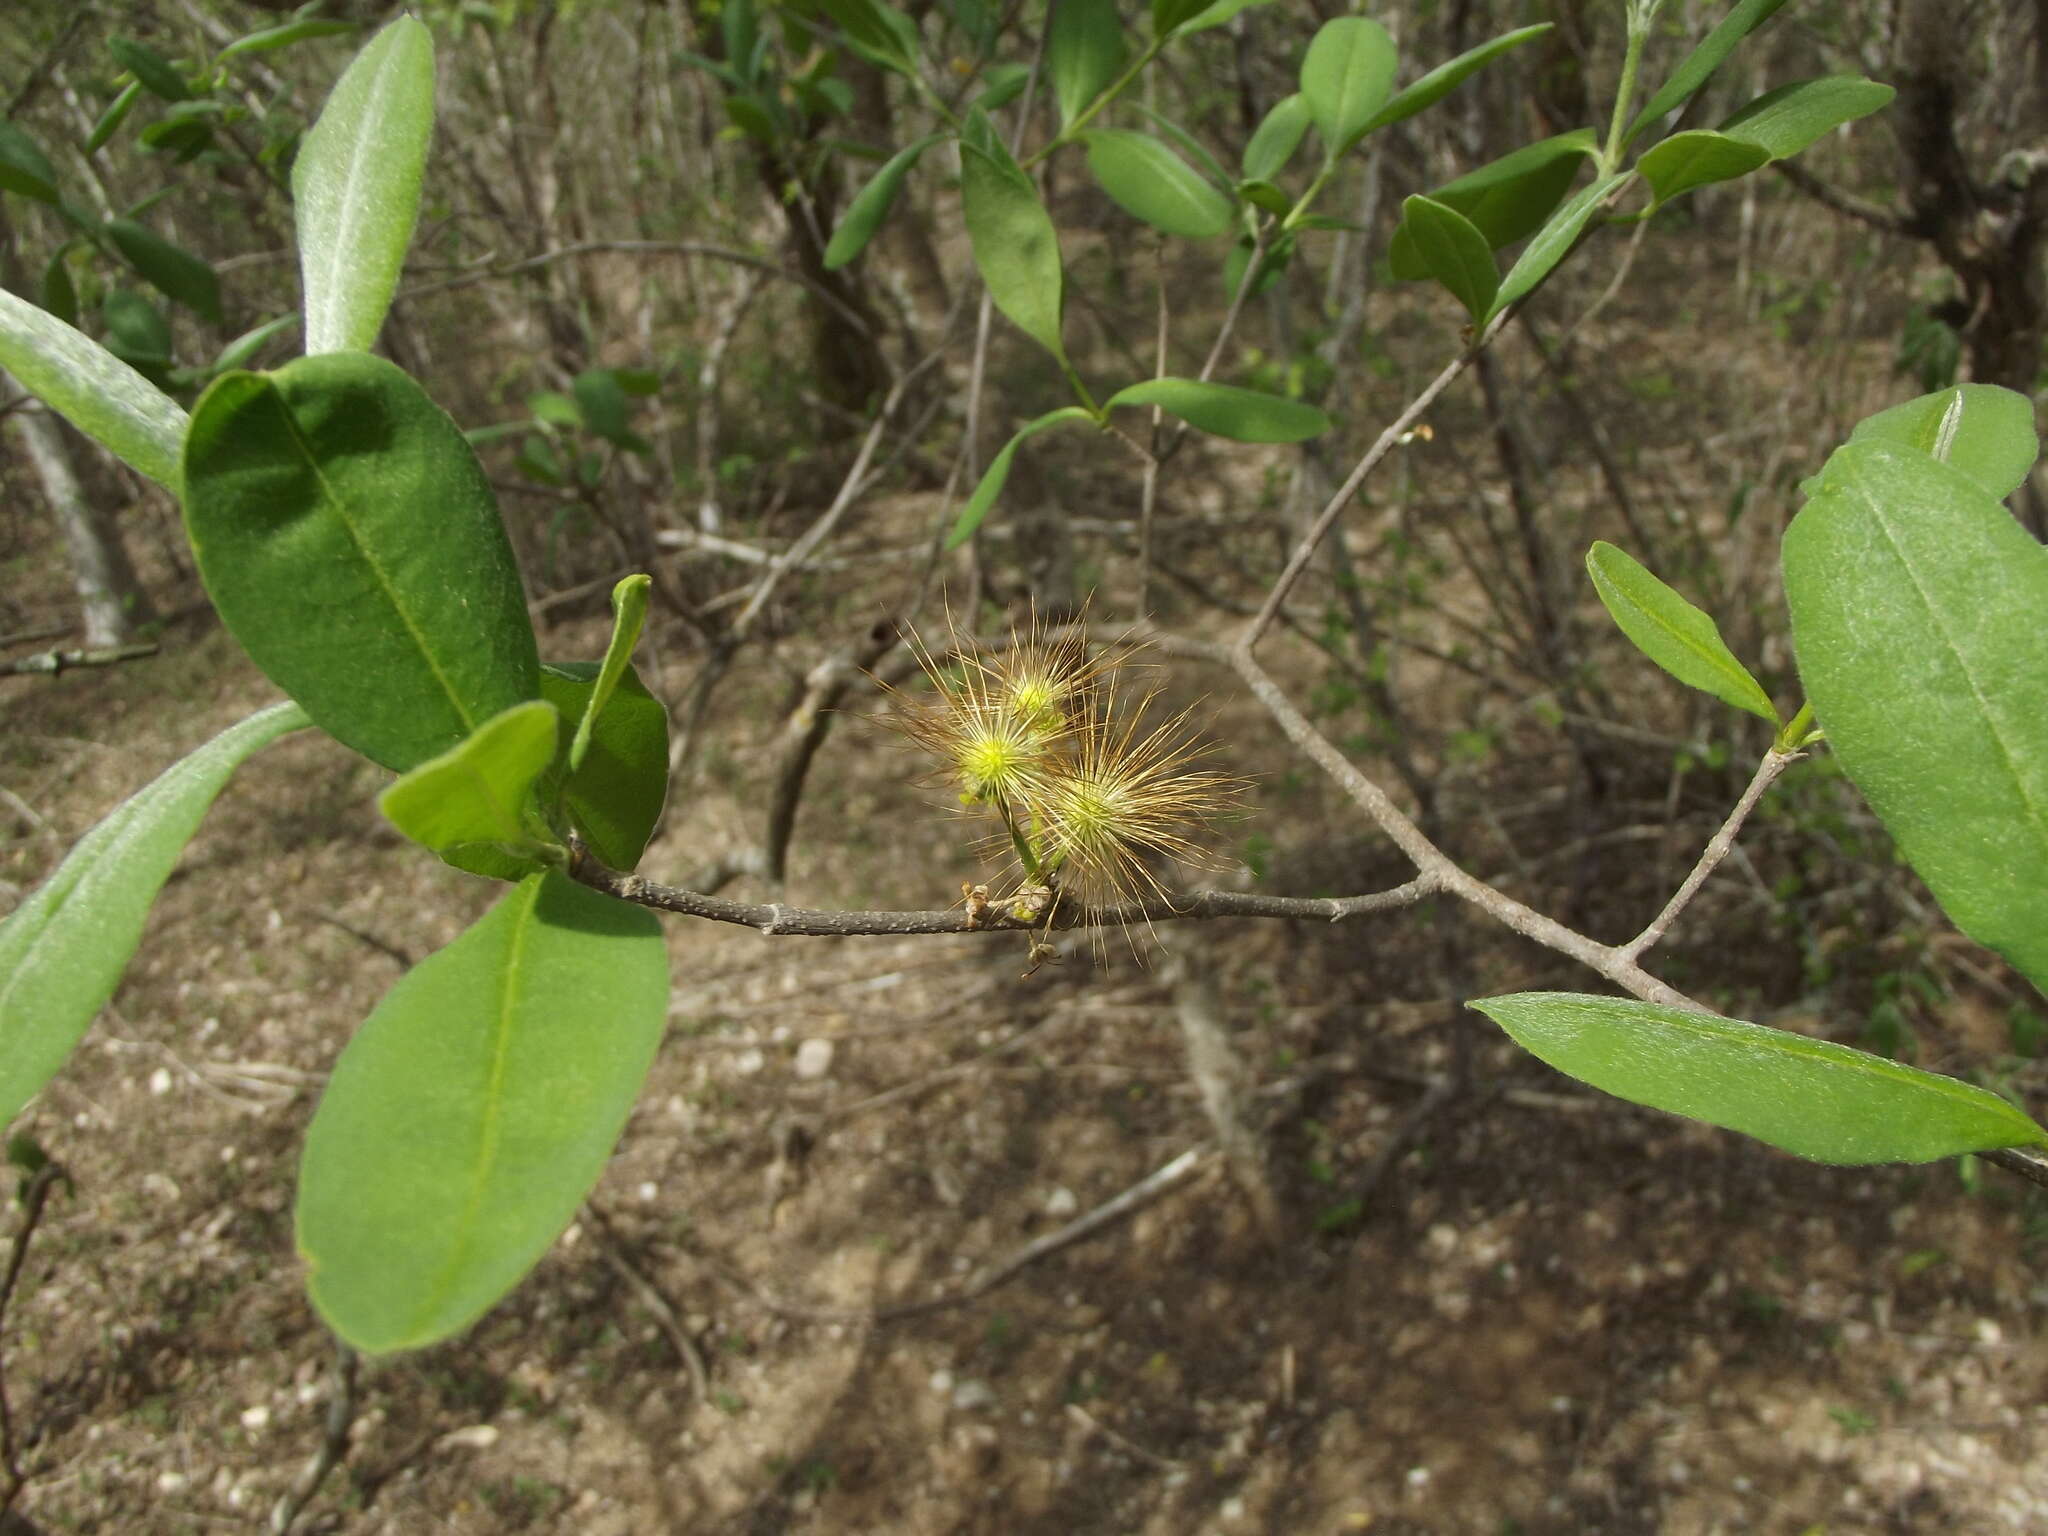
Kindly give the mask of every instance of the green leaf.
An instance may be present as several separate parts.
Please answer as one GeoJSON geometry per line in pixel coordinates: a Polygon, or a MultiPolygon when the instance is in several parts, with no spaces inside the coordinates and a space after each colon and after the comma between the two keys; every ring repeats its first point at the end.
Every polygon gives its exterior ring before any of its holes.
{"type": "Polygon", "coordinates": [[[1585,562],[1599,596],[1619,627],[1644,655],[1682,682],[1778,725],[1782,723],[1771,701],[1753,675],[1730,652],[1711,617],[1693,605],[1621,549],[1603,541],[1592,544],[1585,562]]]}
{"type": "Polygon", "coordinates": [[[161,54],[138,41],[119,37],[109,39],[108,48],[118,62],[133,74],[137,82],[159,98],[172,102],[186,101],[194,95],[181,70],[161,54]]]}
{"type": "Polygon", "coordinates": [[[1344,16],[1325,23],[1310,43],[1300,71],[1301,92],[1323,143],[1327,159],[1334,159],[1360,140],[1389,95],[1397,64],[1397,51],[1384,26],[1363,16],[1344,16]]]}
{"type": "Polygon", "coordinates": [[[1058,0],[1052,11],[1046,43],[1044,67],[1051,84],[1063,127],[1073,122],[1123,71],[1128,56],[1116,0],[1058,0]]]}
{"type": "Polygon", "coordinates": [[[557,780],[555,775],[566,771],[566,760],[558,762],[542,795],[559,791],[562,806],[592,852],[608,867],[625,872],[636,867],[658,822],[667,791],[669,767],[666,707],[649,693],[629,664],[600,711],[590,707],[600,669],[598,663],[546,664],[541,669],[541,695],[555,705],[565,719],[594,720],[589,746],[579,767],[557,780]]]}
{"type": "Polygon", "coordinates": [[[875,62],[906,74],[913,74],[920,44],[916,26],[910,19],[878,0],[822,0],[823,7],[856,47],[875,62]]]}
{"type": "Polygon", "coordinates": [[[2048,630],[2048,555],[1976,480],[1910,446],[1867,439],[1832,454],[1811,501],[1796,515],[1783,540],[1784,577],[1801,677],[1831,748],[1913,866],[1962,930],[2001,953],[2038,985],[2048,983],[2048,630]]]}
{"type": "Polygon", "coordinates": [[[12,192],[54,205],[60,202],[55,170],[32,138],[11,123],[0,120],[0,191],[12,192]]]}
{"type": "Polygon", "coordinates": [[[581,767],[590,747],[596,718],[602,714],[630,663],[630,657],[645,624],[651,578],[643,573],[624,577],[613,589],[614,627],[590,700],[576,728],[568,763],[572,774],[581,767]]]}
{"type": "Polygon", "coordinates": [[[1029,438],[1049,428],[1069,422],[1093,420],[1091,414],[1080,406],[1068,406],[1046,413],[1020,429],[996,454],[959,515],[945,542],[946,550],[958,548],[973,535],[1003,489],[1019,446],[1029,438]]]}
{"type": "Polygon", "coordinates": [[[1241,200],[1278,217],[1284,217],[1292,211],[1294,200],[1269,181],[1245,181],[1238,184],[1236,191],[1241,200]]]}
{"type": "Polygon", "coordinates": [[[1530,294],[1570,251],[1622,177],[1618,175],[1600,179],[1567,201],[1531,239],[1505,275],[1486,316],[1487,320],[1530,294]]]}
{"type": "MultiPolygon", "coordinates": [[[[1285,269],[1292,254],[1292,236],[1284,234],[1270,244],[1261,257],[1256,274],[1252,278],[1252,296],[1262,295],[1273,287],[1285,269]]],[[[1247,235],[1234,243],[1224,263],[1225,293],[1232,296],[1246,283],[1255,242],[1247,235]]]]}
{"type": "Polygon", "coordinates": [[[1893,87],[1856,76],[1833,76],[1785,85],[1751,102],[1719,127],[1722,133],[1763,147],[1773,160],[1790,158],[1832,129],[1874,113],[1888,104],[1895,94],[1893,87]]]}
{"type": "MultiPolygon", "coordinates": [[[[1491,248],[1498,250],[1535,232],[1559,205],[1579,172],[1582,161],[1596,154],[1596,142],[1591,130],[1582,129],[1523,147],[1428,194],[1432,200],[1461,214],[1485,236],[1491,248]]],[[[1391,270],[1397,280],[1417,280],[1431,275],[1415,250],[1411,233],[1398,226],[1387,251],[1391,270]]]]}
{"type": "Polygon", "coordinates": [[[297,1198],[297,1238],[315,1308],[341,1338],[368,1354],[422,1347],[463,1331],[518,1283],[560,1235],[604,1169],[665,1030],[669,970],[654,915],[550,874],[528,877],[475,926],[400,979],[339,1056],[306,1137],[297,1198]]]}
{"type": "Polygon", "coordinates": [[[434,112],[434,57],[430,31],[414,17],[400,16],[365,45],[336,84],[313,128],[306,135],[292,169],[308,354],[372,349],[396,288],[414,226],[434,112]]]}
{"type": "Polygon", "coordinates": [[[140,81],[133,81],[123,87],[93,126],[84,147],[85,154],[90,157],[111,140],[131,112],[142,91],[140,81]]]}
{"type": "Polygon", "coordinates": [[[1295,93],[1277,101],[1261,121],[1246,144],[1242,164],[1245,180],[1270,181],[1294,155],[1311,124],[1311,115],[1305,96],[1295,93]]]}
{"type": "Polygon", "coordinates": [[[827,246],[824,263],[827,270],[836,270],[854,259],[864,250],[892,206],[907,175],[925,151],[947,135],[930,134],[913,142],[890,158],[853,198],[827,246]]]}
{"type": "Polygon", "coordinates": [[[1109,196],[1134,217],[1168,234],[1197,239],[1214,237],[1232,226],[1236,205],[1157,137],[1125,130],[1098,130],[1086,134],[1088,167],[1109,196]]]}
{"type": "Polygon", "coordinates": [[[1118,391],[1104,402],[1104,408],[1155,405],[1204,431],[1236,441],[1264,443],[1295,443],[1329,430],[1330,419],[1316,406],[1240,387],[1169,377],[1144,380],[1118,391]]]}
{"type": "Polygon", "coordinates": [[[571,387],[583,424],[595,435],[618,446],[643,455],[653,451],[646,440],[630,429],[629,420],[631,408],[628,395],[613,369],[589,369],[576,376],[571,387]]]}
{"type": "Polygon", "coordinates": [[[1475,320],[1486,311],[1499,285],[1499,272],[1485,236],[1463,214],[1419,194],[1404,200],[1402,228],[1408,230],[1417,257],[1428,270],[1461,304],[1475,320]]]}
{"type": "Polygon", "coordinates": [[[172,353],[172,334],[167,320],[149,301],[131,290],[111,287],[102,300],[102,317],[107,329],[109,349],[118,357],[141,369],[159,371],[169,367],[172,353]]]}
{"type": "Polygon", "coordinates": [[[484,473],[453,421],[398,367],[366,353],[338,352],[302,358],[271,374],[230,373],[211,385],[196,407],[185,447],[185,521],[204,582],[224,622],[265,673],[303,704],[316,723],[351,747],[400,773],[456,745],[492,716],[538,695],[537,658],[520,579],[484,473]]]}
{"type": "Polygon", "coordinates": [[[1169,6],[1173,11],[1186,12],[1192,5],[1193,15],[1167,29],[1176,37],[1185,37],[1226,24],[1242,12],[1254,6],[1266,4],[1270,0],[1215,0],[1211,3],[1194,4],[1194,0],[1168,0],[1163,8],[1161,0],[1154,0],[1153,16],[1155,36],[1166,36],[1159,26],[1161,10],[1169,6]]]}
{"type": "Polygon", "coordinates": [[[2023,484],[2039,453],[2033,406],[2027,396],[1995,385],[1970,383],[1945,389],[1897,405],[1864,419],[1852,430],[1850,442],[1885,441],[1909,446],[1971,477],[1994,499],[2001,500],[2023,484]]]}
{"type": "Polygon", "coordinates": [[[1211,0],[1151,0],[1150,17],[1154,37],[1164,38],[1184,23],[1194,18],[1211,4],[1211,0]]]}
{"type": "Polygon", "coordinates": [[[53,873],[0,924],[0,1125],[11,1121],[57,1070],[112,994],[142,935],[148,910],[210,805],[238,765],[270,742],[310,723],[298,706],[282,702],[247,718],[181,760],[121,804],[83,836],[53,873]]]}
{"type": "Polygon", "coordinates": [[[1441,99],[1465,80],[1500,56],[1551,30],[1554,24],[1546,22],[1518,29],[1479,45],[1434,68],[1394,96],[1368,122],[1365,132],[1369,133],[1417,114],[1441,99]]]}
{"type": "Polygon", "coordinates": [[[995,304],[1004,315],[1064,363],[1066,356],[1061,335],[1064,289],[1058,236],[1033,184],[985,125],[983,133],[962,140],[962,181],[963,214],[976,264],[995,304]]]}
{"type": "Polygon", "coordinates": [[[116,219],[104,224],[104,231],[129,265],[162,293],[216,325],[222,323],[219,280],[210,264],[132,220],[116,219]]]}
{"type": "Polygon", "coordinates": [[[1785,0],[1740,0],[1718,26],[1690,54],[1638,114],[1628,128],[1622,144],[1631,143],[1644,129],[1678,107],[1711,77],[1737,45],[1772,16],[1785,0]]]}
{"type": "Polygon", "coordinates": [[[41,286],[41,306],[54,318],[67,325],[75,327],[77,323],[79,299],[69,268],[70,245],[58,247],[45,266],[41,286]]]}
{"type": "Polygon", "coordinates": [[[215,359],[208,373],[213,376],[243,367],[273,338],[297,326],[301,318],[296,314],[285,314],[255,327],[230,342],[215,359]]]}
{"type": "Polygon", "coordinates": [[[175,491],[179,484],[179,453],[186,426],[185,411],[131,366],[68,324],[19,297],[0,288],[0,362],[24,387],[138,472],[175,491]]]}
{"type": "Polygon", "coordinates": [[[556,756],[562,718],[551,703],[535,700],[514,706],[489,720],[456,747],[407,771],[379,795],[379,808],[401,833],[440,854],[471,845],[485,845],[518,858],[535,857],[553,844],[528,813],[535,786],[556,756]]]}
{"type": "Polygon", "coordinates": [[[303,41],[356,32],[356,24],[345,21],[313,18],[296,21],[245,35],[223,47],[217,57],[218,62],[225,63],[233,58],[278,50],[303,41]]]}
{"type": "Polygon", "coordinates": [[[1763,146],[1713,131],[1699,130],[1676,133],[1651,147],[1637,160],[1636,169],[1648,180],[1659,204],[1704,185],[1736,179],[1770,162],[1771,154],[1763,146]]]}
{"type": "Polygon", "coordinates": [[[1475,1001],[1471,1006],[1490,1017],[1528,1051],[1570,1076],[1624,1099],[1741,1132],[1803,1157],[1834,1164],[1930,1161],[1972,1151],[2048,1143],[2048,1134],[2005,1100],[1977,1087],[1832,1043],[1693,1010],[1589,995],[1533,993],[1475,1001]]]}

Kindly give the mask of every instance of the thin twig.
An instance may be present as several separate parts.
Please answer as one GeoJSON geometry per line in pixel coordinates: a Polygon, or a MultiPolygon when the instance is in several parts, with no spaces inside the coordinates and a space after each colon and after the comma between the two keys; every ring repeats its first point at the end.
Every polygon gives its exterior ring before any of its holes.
{"type": "Polygon", "coordinates": [[[106,666],[157,654],[160,646],[152,642],[91,649],[50,650],[22,657],[0,664],[0,675],[46,675],[54,677],[72,668],[106,666]]]}
{"type": "Polygon", "coordinates": [[[1494,319],[1474,342],[1439,373],[1379,436],[1326,504],[1291,555],[1260,610],[1236,642],[1248,652],[1275,619],[1296,581],[1304,572],[1327,533],[1378,464],[1398,445],[1437,399],[1493,340],[1513,311],[1512,306],[1494,319]]]}
{"type": "MultiPolygon", "coordinates": [[[[754,928],[765,936],[827,937],[1028,931],[1049,926],[1045,916],[1017,918],[1004,908],[971,914],[966,910],[820,910],[775,903],[742,903],[609,870],[582,855],[572,862],[570,874],[582,883],[636,905],[754,928]]],[[[1050,917],[1053,930],[1130,925],[1148,922],[1246,917],[1333,922],[1416,903],[1437,888],[1433,880],[1420,877],[1385,891],[1340,898],[1290,898],[1254,893],[1211,891],[1175,893],[1145,901],[1096,908],[1063,902],[1050,917]]]]}
{"type": "Polygon", "coordinates": [[[357,1407],[357,1392],[360,1358],[356,1352],[337,1338],[331,1376],[331,1387],[321,1443],[293,1484],[273,1508],[269,1525],[272,1536],[285,1536],[333,1469],[345,1459],[357,1407]]]}
{"type": "Polygon", "coordinates": [[[1125,1453],[1143,1462],[1163,1470],[1172,1471],[1182,1468],[1184,1463],[1149,1450],[1119,1433],[1090,1414],[1079,1403],[1067,1403],[1066,1408],[1067,1415],[1085,1429],[1103,1438],[1125,1453]]]}
{"type": "MultiPolygon", "coordinates": [[[[0,1278],[0,1324],[4,1320],[33,1238],[51,1191],[60,1180],[69,1185],[69,1174],[61,1162],[46,1162],[31,1174],[21,1191],[22,1221],[13,1241],[4,1278],[0,1278]]],[[[4,1354],[0,1354],[0,1462],[4,1462],[6,1485],[0,1489],[0,1517],[9,1511],[28,1481],[19,1463],[20,1452],[4,1377],[4,1354]]]]}
{"type": "Polygon", "coordinates": [[[1658,916],[1639,934],[1615,952],[1631,961],[1658,942],[1730,851],[1741,828],[1765,792],[1786,767],[1805,755],[1799,752],[1782,752],[1774,747],[1767,751],[1740,799],[1709,842],[1696,864],[1658,916]]]}
{"type": "Polygon", "coordinates": [[[978,1272],[958,1290],[884,1308],[847,1308],[788,1303],[761,1291],[744,1278],[719,1266],[712,1271],[756,1304],[773,1313],[805,1321],[871,1325],[923,1315],[971,1302],[1010,1280],[1031,1265],[1131,1215],[1193,1176],[1213,1148],[1205,1144],[1190,1148],[1121,1193],[1048,1234],[1021,1247],[999,1263],[978,1272]]]}
{"type": "Polygon", "coordinates": [[[707,1368],[700,1352],[665,1295],[627,1259],[608,1217],[594,1202],[586,1202],[585,1211],[590,1219],[590,1230],[598,1251],[641,1300],[676,1353],[690,1376],[698,1402],[709,1402],[710,1389],[707,1368]]]}

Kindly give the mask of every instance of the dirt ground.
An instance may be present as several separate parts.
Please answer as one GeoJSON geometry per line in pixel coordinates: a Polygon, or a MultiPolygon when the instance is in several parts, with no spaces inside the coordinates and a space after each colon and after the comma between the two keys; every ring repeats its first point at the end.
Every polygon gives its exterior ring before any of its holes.
{"type": "MultiPolygon", "coordinates": [[[[1270,1129],[1284,1230],[1267,1238],[1212,1154],[1164,1195],[958,1305],[933,1304],[1208,1140],[1181,1055],[1166,968],[1114,947],[1022,978],[1015,938],[793,940],[675,921],[673,1030],[592,1207],[516,1294],[458,1343],[365,1366],[353,1446],[300,1528],[357,1533],[1431,1533],[1969,1533],[2048,1531],[2048,1342],[2041,1327],[2048,1204],[1993,1169],[1827,1169],[1576,1089],[1455,1006],[1440,955],[1456,952],[1474,987],[1576,983],[1570,972],[1440,914],[1401,913],[1326,933],[1250,924],[1168,936],[1216,969],[1270,1129]]],[[[38,1234],[4,1333],[6,1380],[31,1477],[17,1530],[170,1533],[257,1530],[318,1445],[332,1351],[301,1292],[289,1221],[296,1151],[328,1064],[399,968],[458,933],[491,891],[404,848],[374,813],[375,772],[305,735],[252,761],[217,807],[159,905],[140,957],[113,1004],[25,1122],[75,1178],[38,1234]]],[[[24,890],[125,791],[270,696],[218,633],[184,621],[167,656],[117,671],[0,684],[6,784],[16,797],[0,877],[24,890]]],[[[896,747],[852,726],[835,734],[801,838],[791,897],[813,904],[938,904],[960,879],[946,824],[905,791],[896,747]]],[[[650,874],[686,870],[751,817],[744,757],[716,767],[648,856],[650,874]]]]}

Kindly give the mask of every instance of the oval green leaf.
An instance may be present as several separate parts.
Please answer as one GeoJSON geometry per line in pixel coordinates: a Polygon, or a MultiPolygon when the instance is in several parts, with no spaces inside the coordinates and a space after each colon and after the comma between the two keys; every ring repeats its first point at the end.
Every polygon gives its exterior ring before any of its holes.
{"type": "Polygon", "coordinates": [[[222,322],[220,286],[212,265],[132,220],[116,219],[106,222],[104,231],[130,266],[159,291],[216,325],[222,322]]]}
{"type": "Polygon", "coordinates": [[[1281,99],[1269,110],[1246,143],[1242,163],[1245,180],[1269,181],[1293,158],[1312,121],[1306,98],[1298,92],[1281,99]]]}
{"type": "Polygon", "coordinates": [[[1864,419],[1851,431],[1851,442],[1886,441],[1909,446],[1975,479],[1990,497],[2001,500],[2022,485],[2040,452],[2032,403],[2025,395],[1999,386],[1967,383],[1910,400],[1864,419]]]}
{"type": "Polygon", "coordinates": [[[34,140],[10,122],[0,121],[0,191],[12,192],[54,205],[60,202],[55,171],[34,140]]]}
{"type": "Polygon", "coordinates": [[[95,123],[85,144],[85,153],[89,156],[95,153],[111,140],[131,112],[142,91],[140,81],[132,81],[121,90],[95,123]]]}
{"type": "Polygon", "coordinates": [[[357,55],[334,88],[313,128],[307,133],[292,170],[307,352],[367,351],[374,345],[395,290],[414,226],[434,112],[434,58],[430,31],[414,17],[402,16],[382,29],[357,55]]]}
{"type": "Polygon", "coordinates": [[[669,777],[667,711],[627,664],[601,707],[592,707],[601,666],[593,663],[544,664],[540,676],[542,696],[567,718],[590,723],[589,743],[574,770],[559,762],[543,790],[544,797],[559,790],[560,806],[594,855],[609,868],[628,873],[637,866],[660,818],[669,777]]]}
{"type": "Polygon", "coordinates": [[[1785,0],[1739,0],[1721,23],[1693,50],[1632,121],[1623,140],[1624,147],[1633,141],[1644,129],[1678,107],[1714,74],[1740,41],[1768,20],[1785,0]]]}
{"type": "Polygon", "coordinates": [[[1499,285],[1499,272],[1485,236],[1464,216],[1437,201],[1418,195],[1404,200],[1402,228],[1407,229],[1416,256],[1436,280],[1452,294],[1475,320],[1487,310],[1499,285]]]}
{"type": "Polygon", "coordinates": [[[282,702],[247,718],[181,760],[118,806],[80,839],[56,870],[0,924],[0,1126],[10,1122],[56,1072],[112,994],[141,939],[148,911],[207,810],[237,766],[267,744],[310,723],[298,705],[282,702]]]}
{"type": "Polygon", "coordinates": [[[1895,94],[1893,87],[1856,76],[1833,76],[1790,84],[1772,91],[1748,104],[1722,124],[1719,132],[1763,147],[1772,159],[1788,159],[1834,128],[1877,112],[1890,102],[1895,94]]]}
{"type": "Polygon", "coordinates": [[[1473,1002],[1530,1053],[1568,1075],[1627,1100],[1737,1131],[1808,1159],[1834,1164],[1915,1163],[1994,1148],[2048,1143],[2048,1133],[2003,1099],[1972,1085],[1828,1042],[1693,1010],[1590,995],[1530,993],[1473,1002]]]}
{"type": "Polygon", "coordinates": [[[1212,4],[1199,0],[1154,0],[1153,15],[1155,36],[1185,37],[1226,24],[1242,12],[1255,6],[1269,3],[1269,0],[1213,0],[1212,4]],[[1184,18],[1161,28],[1160,23],[1163,11],[1184,18]]]}
{"type": "Polygon", "coordinates": [[[1618,547],[1600,540],[1590,548],[1585,562],[1599,596],[1619,627],[1644,655],[1682,682],[1778,725],[1782,723],[1769,697],[1751,673],[1730,653],[1713,620],[1618,547]]]}
{"type": "MultiPolygon", "coordinates": [[[[1431,200],[1456,211],[1477,227],[1494,250],[1519,241],[1539,229],[1565,196],[1584,159],[1597,153],[1591,130],[1578,130],[1518,149],[1429,193],[1431,200]]],[[[1392,273],[1398,280],[1414,280],[1431,276],[1414,249],[1412,235],[1398,226],[1387,252],[1392,273]]]]}
{"type": "Polygon", "coordinates": [[[367,353],[337,352],[299,359],[273,374],[230,373],[210,386],[195,409],[184,457],[185,521],[204,581],[223,620],[258,665],[332,735],[399,773],[454,747],[495,714],[537,696],[537,656],[518,571],[482,469],[453,421],[399,368],[367,353]]]}
{"type": "Polygon", "coordinates": [[[999,311],[1064,363],[1066,356],[1061,335],[1064,291],[1060,251],[1056,230],[1030,178],[1018,168],[998,139],[984,128],[963,140],[961,181],[964,217],[975,262],[999,311]]]}
{"type": "Polygon", "coordinates": [[[1333,159],[1350,149],[1363,135],[1389,96],[1397,64],[1397,53],[1392,38],[1381,24],[1363,16],[1344,16],[1325,23],[1312,40],[1303,61],[1300,76],[1301,91],[1325,148],[1326,158],[1333,159]]]}
{"type": "Polygon", "coordinates": [[[999,495],[1006,481],[1017,450],[1024,441],[1042,431],[1067,422],[1093,419],[1087,410],[1078,406],[1058,408],[1034,420],[1018,431],[997,453],[958,516],[943,546],[948,550],[958,548],[974,534],[999,495]]]}
{"type": "Polygon", "coordinates": [[[1434,68],[1394,96],[1369,120],[1365,132],[1370,133],[1423,111],[1493,60],[1552,29],[1553,23],[1545,22],[1515,30],[1469,50],[1434,68]]]}
{"type": "Polygon", "coordinates": [[[1088,164],[1100,185],[1127,213],[1168,234],[1197,239],[1214,237],[1231,227],[1235,211],[1233,200],[1205,179],[1164,142],[1147,134],[1123,130],[1097,130],[1086,135],[1088,164]]]}
{"type": "Polygon", "coordinates": [[[279,50],[302,41],[349,33],[357,31],[357,24],[341,20],[310,18],[247,34],[223,47],[217,57],[218,62],[224,63],[236,57],[279,50]]]}
{"type": "Polygon", "coordinates": [[[481,845],[522,860],[563,852],[532,812],[533,791],[557,755],[562,718],[552,703],[536,700],[517,705],[490,719],[456,747],[407,771],[379,795],[379,808],[401,833],[439,854],[481,845]]]}
{"type": "Polygon", "coordinates": [[[1700,130],[1677,133],[1655,144],[1638,159],[1636,169],[1649,181],[1659,204],[1704,185],[1736,179],[1770,162],[1771,154],[1760,145],[1712,131],[1700,130]]]}
{"type": "Polygon", "coordinates": [[[182,72],[169,60],[155,50],[135,40],[115,37],[109,40],[108,48],[118,62],[132,73],[138,83],[163,100],[182,103],[194,95],[182,72]]]}
{"type": "Polygon", "coordinates": [[[863,251],[890,210],[907,175],[927,148],[946,136],[934,133],[917,140],[892,156],[856,194],[828,244],[823,263],[828,270],[836,270],[854,259],[863,251]]]}
{"type": "Polygon", "coordinates": [[[1504,277],[1486,316],[1487,320],[1532,292],[1568,254],[1622,177],[1618,175],[1598,179],[1563,205],[1530,240],[1504,277]]]}
{"type": "Polygon", "coordinates": [[[1910,862],[1960,929],[2008,958],[2038,986],[2048,984],[2048,630],[2048,553],[1973,479],[1909,446],[1877,440],[1851,443],[1831,456],[1813,497],[1794,519],[1783,540],[1784,577],[1801,677],[1831,748],[1910,862]]]}
{"type": "Polygon", "coordinates": [[[14,294],[0,288],[0,363],[28,390],[138,472],[176,492],[179,485],[179,457],[187,420],[185,411],[133,367],[73,327],[14,294]]]}
{"type": "Polygon", "coordinates": [[[422,1347],[463,1331],[516,1285],[560,1235],[604,1169],[665,1030],[669,966],[654,915],[550,874],[530,876],[471,929],[402,977],[341,1053],[307,1133],[297,1196],[296,1237],[315,1307],[340,1338],[368,1354],[422,1347]]]}
{"type": "Polygon", "coordinates": [[[1235,441],[1261,443],[1296,443],[1329,430],[1330,420],[1318,407],[1255,390],[1167,376],[1139,382],[1118,391],[1104,403],[1104,408],[1154,405],[1204,431],[1235,441]]]}
{"type": "Polygon", "coordinates": [[[1116,0],[1061,0],[1052,8],[1043,66],[1051,83],[1062,126],[1072,123],[1118,76],[1126,64],[1127,50],[1116,0]]]}

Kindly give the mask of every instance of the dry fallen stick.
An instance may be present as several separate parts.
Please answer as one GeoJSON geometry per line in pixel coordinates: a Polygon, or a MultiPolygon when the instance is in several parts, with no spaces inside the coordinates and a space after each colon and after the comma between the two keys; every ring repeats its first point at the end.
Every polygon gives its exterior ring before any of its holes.
{"type": "Polygon", "coordinates": [[[760,1290],[743,1277],[714,1262],[712,1272],[752,1302],[775,1315],[803,1321],[869,1326],[926,1314],[971,1302],[1011,1279],[1031,1265],[1132,1214],[1190,1178],[1214,1148],[1205,1142],[1187,1150],[1125,1191],[977,1273],[956,1291],[884,1308],[845,1308],[786,1302],[760,1290]]]}

